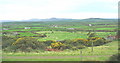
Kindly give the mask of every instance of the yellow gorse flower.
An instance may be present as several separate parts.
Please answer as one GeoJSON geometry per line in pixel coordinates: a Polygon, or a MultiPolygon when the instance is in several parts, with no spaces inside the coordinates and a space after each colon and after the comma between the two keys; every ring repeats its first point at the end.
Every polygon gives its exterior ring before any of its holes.
{"type": "Polygon", "coordinates": [[[64,45],[60,42],[54,42],[56,43],[51,43],[51,47],[60,47],[58,46],[64,45]]]}
{"type": "Polygon", "coordinates": [[[14,45],[21,41],[22,40],[28,40],[25,38],[27,38],[31,39],[35,37],[21,37],[23,38],[19,38],[11,45],[14,45]]]}
{"type": "Polygon", "coordinates": [[[85,42],[89,41],[87,39],[77,38],[79,39],[74,39],[73,42],[81,41],[85,42]]]}

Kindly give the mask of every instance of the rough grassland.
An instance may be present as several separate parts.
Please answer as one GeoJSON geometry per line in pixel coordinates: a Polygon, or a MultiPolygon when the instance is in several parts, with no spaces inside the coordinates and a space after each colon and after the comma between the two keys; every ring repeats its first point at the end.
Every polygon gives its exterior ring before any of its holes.
{"type": "Polygon", "coordinates": [[[94,49],[93,53],[92,51],[91,53],[91,47],[88,47],[84,49],[74,51],[68,50],[60,52],[48,52],[50,51],[35,53],[36,52],[30,53],[20,53],[22,52],[18,53],[3,53],[3,61],[109,61],[109,56],[110,58],[113,54],[117,54],[118,52],[118,41],[113,41],[113,42],[103,45],[99,46],[95,46],[94,49]],[[82,54],[79,52],[82,51],[82,54]]]}

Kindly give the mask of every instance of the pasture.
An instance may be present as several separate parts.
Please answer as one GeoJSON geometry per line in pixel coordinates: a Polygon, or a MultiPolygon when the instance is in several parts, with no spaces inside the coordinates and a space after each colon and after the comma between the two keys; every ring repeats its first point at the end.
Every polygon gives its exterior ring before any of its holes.
{"type": "MultiPolygon", "coordinates": [[[[3,54],[3,61],[109,61],[109,58],[113,55],[118,53],[118,41],[113,40],[112,42],[106,40],[100,39],[99,38],[103,38],[105,39],[109,36],[116,36],[118,28],[118,24],[116,19],[85,19],[81,20],[78,20],[54,21],[28,22],[3,22],[2,29],[3,29],[1,33],[3,33],[4,34],[0,36],[3,37],[4,45],[3,54]],[[58,48],[66,46],[66,49],[59,51],[46,51],[42,49],[39,48],[39,46],[44,48],[45,47],[51,47],[51,43],[56,44],[57,44],[58,48]],[[97,46],[93,46],[94,51],[92,53],[90,44],[92,43],[92,42],[87,39],[89,39],[88,33],[95,33],[95,36],[92,38],[96,37],[100,37],[97,39],[94,39],[99,41],[95,43],[98,45],[97,46]],[[32,50],[32,52],[23,52],[21,51],[17,52],[13,52],[13,50],[11,50],[16,48],[14,47],[18,47],[18,50],[20,50],[20,48],[24,50],[32,50]],[[82,48],[76,50],[72,50],[72,46],[74,49],[75,45],[77,45],[76,48],[80,46],[82,48]],[[57,41],[64,41],[62,42],[66,45],[59,45],[57,41]],[[76,43],[73,42],[75,41],[70,41],[71,39],[75,40],[76,43]],[[79,40],[83,40],[85,42],[83,43],[83,42],[79,41],[79,40]],[[87,46],[84,43],[90,45],[90,46],[87,46]],[[85,41],[82,39],[86,39],[88,41],[85,41]],[[93,26],[89,26],[90,23],[93,26]],[[26,29],[27,26],[30,29],[26,29]],[[52,40],[53,42],[52,42],[51,42],[48,40],[52,40]],[[68,42],[66,41],[63,40],[68,40],[68,42]],[[57,42],[54,43],[54,42],[55,41],[57,42]],[[82,47],[86,46],[83,48],[82,47]],[[43,44],[44,42],[44,46],[43,44]],[[37,43],[37,47],[36,45],[37,43]],[[73,46],[74,44],[74,48],[73,46]],[[35,48],[36,50],[34,50],[35,48]],[[37,50],[37,52],[35,51],[37,50]],[[34,38],[36,39],[33,39],[34,38]],[[31,40],[32,39],[34,40],[31,40]],[[78,41],[77,40],[78,38],[78,41]],[[70,42],[72,43],[69,43],[70,42]],[[15,46],[16,45],[18,46],[15,46]],[[32,48],[29,48],[30,47],[32,48]],[[25,49],[26,48],[28,49],[25,49]]],[[[54,49],[56,47],[53,47],[53,48],[54,49]]]]}
{"type": "Polygon", "coordinates": [[[4,51],[3,56],[3,61],[109,61],[109,59],[113,54],[117,54],[118,52],[118,41],[113,41],[113,42],[103,45],[99,46],[95,46],[94,49],[93,53],[92,51],[91,53],[91,47],[87,47],[87,48],[74,51],[68,50],[63,51],[59,52],[48,51],[42,52],[41,51],[38,53],[33,52],[31,53],[23,53],[25,52],[13,53],[12,52],[6,53],[4,51]],[[79,52],[82,51],[82,54],[79,52]]]}
{"type": "MultiPolygon", "coordinates": [[[[89,33],[87,32],[72,32],[58,31],[43,31],[39,32],[35,32],[38,33],[42,34],[46,33],[47,37],[41,38],[38,40],[44,40],[42,41],[47,40],[60,40],[71,39],[82,38],[86,38],[84,39],[88,38],[87,34],[89,33]]],[[[96,32],[96,36],[99,37],[104,37],[105,38],[111,34],[111,35],[115,35],[117,33],[115,32],[96,32]]]]}

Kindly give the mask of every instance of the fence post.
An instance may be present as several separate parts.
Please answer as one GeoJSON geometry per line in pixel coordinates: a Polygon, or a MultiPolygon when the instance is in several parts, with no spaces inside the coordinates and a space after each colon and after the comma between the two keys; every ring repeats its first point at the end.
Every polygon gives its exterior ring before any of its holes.
{"type": "Polygon", "coordinates": [[[93,53],[93,40],[92,43],[92,50],[91,50],[93,53]]]}
{"type": "Polygon", "coordinates": [[[82,51],[80,51],[80,52],[81,62],[82,60],[82,51]]]}

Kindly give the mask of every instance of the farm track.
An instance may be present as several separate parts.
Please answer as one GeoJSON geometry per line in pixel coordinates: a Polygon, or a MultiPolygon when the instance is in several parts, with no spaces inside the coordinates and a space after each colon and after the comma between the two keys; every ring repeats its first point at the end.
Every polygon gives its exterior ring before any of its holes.
{"type": "MultiPolygon", "coordinates": [[[[81,56],[4,56],[3,58],[6,59],[56,59],[69,58],[80,58],[81,56]]],[[[107,56],[108,57],[113,55],[100,55],[98,56],[83,56],[81,57],[92,57],[90,58],[94,57],[92,58],[97,57],[106,57],[107,56]]]]}

